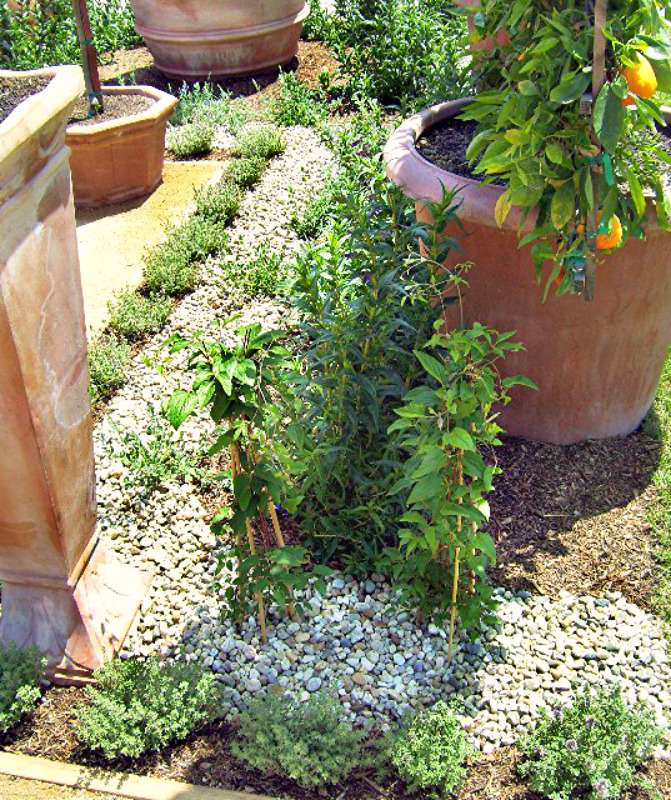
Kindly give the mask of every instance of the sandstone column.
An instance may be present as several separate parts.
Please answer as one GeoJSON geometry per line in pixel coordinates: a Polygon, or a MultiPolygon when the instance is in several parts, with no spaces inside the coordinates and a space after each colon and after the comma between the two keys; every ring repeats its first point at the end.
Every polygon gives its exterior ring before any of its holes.
{"type": "MultiPolygon", "coordinates": [[[[64,143],[65,126],[76,98],[84,89],[80,68],[65,67],[22,74],[51,79],[47,87],[23,102],[0,126],[0,580],[2,584],[2,615],[0,619],[0,641],[37,646],[48,658],[50,675],[56,682],[79,683],[119,649],[145,593],[148,579],[132,567],[118,563],[98,539],[96,532],[95,480],[88,382],[87,348],[67,147],[64,143]]],[[[0,78],[21,74],[0,71],[0,78]]]]}

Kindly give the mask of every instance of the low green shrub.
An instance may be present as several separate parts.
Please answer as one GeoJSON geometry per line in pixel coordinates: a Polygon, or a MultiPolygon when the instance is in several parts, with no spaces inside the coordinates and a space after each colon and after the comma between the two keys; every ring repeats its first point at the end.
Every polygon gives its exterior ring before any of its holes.
{"type": "Polygon", "coordinates": [[[214,136],[214,130],[213,125],[199,121],[177,126],[169,126],[166,137],[166,149],[177,158],[184,159],[199,155],[205,155],[212,151],[214,136]]]}
{"type": "Polygon", "coordinates": [[[280,93],[271,106],[271,115],[275,123],[283,126],[300,125],[308,127],[323,124],[328,119],[329,107],[325,100],[321,91],[312,89],[300,80],[293,72],[280,74],[280,93]]]}
{"type": "Polygon", "coordinates": [[[192,664],[162,662],[155,658],[144,660],[134,659],[112,661],[95,674],[98,685],[86,688],[87,702],[76,707],[76,729],[79,739],[90,749],[102,752],[108,760],[123,756],[136,758],[149,751],[158,751],[170,743],[185,738],[200,725],[213,718],[219,703],[219,694],[213,674],[192,664]]]}
{"type": "Polygon", "coordinates": [[[5,645],[0,644],[0,733],[4,733],[20,721],[23,716],[35,707],[41,695],[40,682],[44,674],[46,662],[35,648],[20,649],[13,644],[5,645]]]}
{"type": "Polygon", "coordinates": [[[135,291],[126,289],[118,293],[113,301],[108,304],[109,319],[108,326],[110,330],[127,340],[135,340],[159,330],[163,327],[174,307],[174,301],[169,297],[158,295],[145,296],[135,291]]]}
{"type": "Polygon", "coordinates": [[[237,262],[224,259],[220,264],[222,279],[229,296],[233,296],[239,303],[260,297],[274,297],[280,294],[283,277],[282,271],[283,261],[279,255],[269,252],[266,246],[261,246],[259,254],[254,259],[242,264],[237,262]]]}
{"type": "Polygon", "coordinates": [[[635,772],[650,756],[662,738],[662,732],[656,726],[651,711],[642,705],[628,707],[618,689],[593,695],[585,691],[571,705],[548,712],[541,712],[541,718],[535,729],[521,744],[526,758],[520,767],[521,774],[529,779],[532,788],[555,800],[568,800],[579,795],[594,800],[618,800],[626,790],[635,783],[635,772]]]}
{"type": "Polygon", "coordinates": [[[239,186],[225,179],[215,184],[198,190],[195,195],[196,205],[196,216],[212,224],[223,226],[228,226],[238,212],[242,195],[239,186]]]}
{"type": "Polygon", "coordinates": [[[207,478],[205,470],[198,467],[197,457],[185,450],[183,443],[163,417],[152,412],[148,423],[141,435],[131,429],[119,430],[120,444],[118,454],[120,461],[132,474],[133,485],[140,485],[150,492],[157,487],[172,481],[192,478],[204,483],[207,478]]]}
{"type": "Polygon", "coordinates": [[[224,90],[208,82],[192,84],[184,84],[180,92],[178,105],[174,112],[171,120],[173,125],[180,126],[190,123],[211,127],[222,126],[226,127],[231,133],[236,134],[244,125],[253,120],[263,116],[262,112],[252,110],[243,98],[234,98],[224,90]]]}
{"type": "Polygon", "coordinates": [[[335,784],[345,779],[362,761],[361,744],[364,734],[355,730],[342,717],[342,710],[336,698],[325,690],[312,695],[305,701],[298,701],[283,695],[269,693],[255,700],[247,711],[240,715],[238,736],[233,745],[233,754],[250,766],[263,772],[285,775],[306,788],[317,788],[335,784]]]}
{"type": "Polygon", "coordinates": [[[294,214],[290,221],[290,226],[301,239],[308,241],[316,238],[321,231],[328,225],[333,222],[337,207],[337,200],[345,191],[344,181],[342,177],[332,177],[325,185],[319,195],[309,202],[301,215],[294,214]]]}
{"type": "Polygon", "coordinates": [[[430,792],[434,796],[444,797],[460,785],[466,772],[465,766],[469,758],[474,754],[474,750],[467,740],[461,724],[451,708],[444,702],[440,701],[430,709],[419,712],[398,731],[385,736],[380,746],[380,759],[383,769],[388,764],[392,764],[399,776],[412,791],[430,792]]]}
{"type": "Polygon", "coordinates": [[[286,147],[281,130],[273,125],[263,124],[244,130],[239,134],[234,154],[241,157],[258,157],[267,160],[283,153],[286,147]]]}
{"type": "Polygon", "coordinates": [[[234,184],[242,189],[247,189],[251,188],[258,182],[266,167],[266,160],[257,156],[251,156],[236,159],[230,162],[225,173],[225,177],[234,184]]]}
{"type": "Polygon", "coordinates": [[[311,41],[315,41],[328,42],[333,34],[333,16],[323,8],[319,0],[308,0],[308,4],[310,12],[304,23],[301,36],[304,40],[311,41]]]}
{"type": "Polygon", "coordinates": [[[222,226],[198,215],[194,215],[181,225],[170,229],[167,240],[150,251],[145,255],[143,277],[144,284],[150,293],[159,293],[171,296],[180,296],[192,290],[196,285],[200,264],[209,256],[224,249],[228,241],[227,235],[222,226]]]}
{"type": "Polygon", "coordinates": [[[126,383],[128,371],[131,359],[131,346],[114,334],[102,334],[95,339],[89,348],[90,395],[94,403],[104,399],[126,383]]]}

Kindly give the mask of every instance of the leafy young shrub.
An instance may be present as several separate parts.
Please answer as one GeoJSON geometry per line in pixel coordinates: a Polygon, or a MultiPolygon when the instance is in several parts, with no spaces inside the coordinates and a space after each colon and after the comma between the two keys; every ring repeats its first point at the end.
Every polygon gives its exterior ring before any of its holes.
{"type": "Polygon", "coordinates": [[[271,114],[274,121],[278,124],[284,126],[300,125],[308,127],[324,123],[328,119],[329,109],[320,91],[311,89],[293,73],[284,73],[280,74],[280,94],[271,107],[271,114]]]}
{"type": "Polygon", "coordinates": [[[238,304],[259,297],[275,297],[283,291],[282,276],[283,259],[280,255],[270,252],[267,247],[263,244],[257,257],[245,263],[241,263],[228,259],[223,259],[219,265],[221,272],[222,280],[229,298],[234,298],[238,304]]]}
{"type": "MultiPolygon", "coordinates": [[[[0,3],[0,68],[19,70],[33,69],[51,65],[79,63],[80,53],[71,0],[36,0],[36,2],[23,2],[21,10],[12,11],[6,2],[0,3]]],[[[98,54],[132,46],[140,42],[141,38],[135,30],[134,17],[131,4],[125,0],[97,0],[89,5],[89,13],[94,41],[98,54]]]]}
{"type": "Polygon", "coordinates": [[[333,20],[332,14],[328,13],[322,6],[319,0],[308,0],[308,4],[310,12],[304,23],[301,36],[304,40],[328,42],[332,36],[333,20]]]}
{"type": "Polygon", "coordinates": [[[238,212],[241,199],[241,192],[239,187],[231,182],[224,180],[212,185],[198,190],[195,195],[196,205],[196,215],[210,223],[222,226],[229,225],[238,212]]]}
{"type": "Polygon", "coordinates": [[[650,756],[662,738],[662,731],[655,726],[652,712],[641,704],[631,708],[626,705],[619,690],[594,695],[584,692],[568,707],[555,709],[550,715],[547,711],[541,711],[541,718],[535,729],[522,743],[525,759],[520,768],[521,774],[529,778],[533,788],[554,800],[569,800],[579,792],[590,800],[618,800],[635,781],[635,772],[650,756]]]}
{"type": "Polygon", "coordinates": [[[198,121],[177,126],[169,126],[166,137],[166,149],[177,158],[187,158],[198,155],[203,155],[211,152],[214,138],[214,129],[211,124],[198,121]]]}
{"type": "Polygon", "coordinates": [[[40,684],[46,666],[46,662],[35,648],[21,650],[11,643],[6,646],[0,644],[0,733],[4,733],[18,723],[23,716],[35,707],[41,695],[40,684]]]}
{"type": "Polygon", "coordinates": [[[342,717],[342,709],[334,696],[323,690],[310,696],[307,701],[298,701],[287,696],[269,693],[253,701],[249,710],[240,715],[238,736],[232,747],[234,755],[252,767],[264,772],[285,775],[306,788],[317,788],[335,784],[345,779],[362,761],[361,744],[364,734],[354,730],[342,717]]]}
{"type": "Polygon", "coordinates": [[[91,749],[101,751],[108,760],[124,756],[136,758],[149,751],[158,751],[173,741],[185,738],[197,727],[212,718],[217,708],[219,695],[213,673],[202,670],[194,664],[162,662],[155,658],[145,660],[133,659],[112,661],[95,674],[98,685],[86,688],[88,703],[79,705],[76,710],[76,728],[78,737],[91,749]]]}
{"type": "Polygon", "coordinates": [[[128,343],[120,339],[115,334],[102,334],[96,338],[89,348],[90,395],[93,402],[105,399],[115,390],[124,385],[127,379],[127,372],[130,365],[131,355],[131,349],[128,343]]]}
{"type": "Polygon", "coordinates": [[[283,139],[281,130],[274,126],[265,124],[243,130],[239,135],[234,154],[243,157],[257,157],[267,160],[283,153],[286,147],[283,139]]]}
{"type": "Polygon", "coordinates": [[[336,14],[330,41],[341,64],[339,75],[350,95],[374,98],[385,104],[401,105],[405,108],[417,109],[437,101],[451,99],[468,94],[470,82],[469,67],[465,64],[462,45],[465,40],[465,28],[463,20],[448,11],[448,4],[419,0],[336,0],[336,14]]]}
{"type": "Polygon", "coordinates": [[[238,158],[232,161],[228,166],[225,173],[225,178],[242,189],[248,189],[253,187],[260,179],[266,167],[266,160],[257,156],[238,158]]]}
{"type": "Polygon", "coordinates": [[[157,295],[144,296],[135,291],[129,290],[123,290],[117,294],[113,302],[108,304],[109,319],[108,324],[109,329],[123,338],[129,340],[134,340],[155,332],[163,327],[174,307],[174,301],[168,297],[157,295]]]}
{"type": "Polygon", "coordinates": [[[329,179],[320,194],[309,203],[300,217],[294,213],[290,221],[290,226],[301,239],[307,240],[314,239],[328,225],[333,222],[337,206],[336,200],[345,192],[345,180],[341,175],[329,179]]]}
{"type": "Polygon", "coordinates": [[[431,708],[418,713],[397,732],[392,733],[383,739],[380,754],[385,761],[389,761],[412,791],[430,791],[435,795],[445,797],[461,784],[466,771],[465,764],[474,752],[456,715],[445,702],[440,701],[431,708]]]}
{"type": "Polygon", "coordinates": [[[259,112],[252,112],[250,108],[242,98],[235,99],[228,93],[222,89],[208,82],[202,83],[184,84],[179,94],[179,103],[172,116],[172,123],[177,126],[181,126],[191,123],[212,128],[218,126],[224,126],[234,134],[238,132],[246,123],[259,116],[259,112]]]}
{"type": "Polygon", "coordinates": [[[120,431],[120,443],[119,456],[121,463],[133,473],[134,481],[150,491],[158,486],[178,479],[195,478],[201,480],[205,477],[204,470],[198,468],[194,456],[185,450],[183,444],[163,418],[152,412],[150,420],[145,431],[139,434],[129,429],[120,431]]]}

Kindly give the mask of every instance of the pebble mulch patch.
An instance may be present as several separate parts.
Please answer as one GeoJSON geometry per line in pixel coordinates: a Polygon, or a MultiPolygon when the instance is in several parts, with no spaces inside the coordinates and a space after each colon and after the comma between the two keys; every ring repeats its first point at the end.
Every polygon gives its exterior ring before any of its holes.
{"type": "MultiPolygon", "coordinates": [[[[236,309],[235,299],[222,284],[216,261],[205,266],[200,287],[180,304],[165,331],[155,337],[136,359],[128,385],[113,399],[96,429],[101,530],[121,557],[154,569],[155,581],[125,648],[128,654],[181,654],[214,670],[223,686],[225,716],[231,720],[256,694],[273,685],[303,695],[336,685],[346,712],[359,723],[387,722],[439,698],[460,698],[464,723],[477,747],[486,755],[499,746],[512,744],[531,724],[541,707],[567,701],[579,688],[621,685],[629,701],[646,700],[665,726],[671,705],[671,671],[660,622],[616,591],[599,598],[561,592],[555,597],[499,589],[499,624],[482,629],[479,640],[460,642],[449,664],[446,631],[433,625],[421,626],[395,603],[391,589],[378,575],[362,581],[336,576],[329,580],[327,596],[307,595],[302,622],[271,619],[270,642],[262,644],[253,618],[239,631],[221,617],[221,599],[211,587],[223,545],[209,532],[207,507],[197,481],[166,484],[149,493],[120,462],[120,435],[125,428],[142,433],[163,399],[187,379],[178,362],[161,371],[162,345],[169,333],[203,331],[216,336],[218,322],[236,309]]],[[[242,264],[258,255],[260,244],[288,259],[301,245],[288,223],[317,194],[333,164],[332,156],[312,131],[296,128],[286,131],[287,152],[272,162],[258,186],[246,195],[232,230],[228,258],[242,264]]],[[[243,306],[239,323],[257,321],[268,327],[286,327],[291,318],[281,301],[264,301],[243,306]]],[[[205,447],[211,424],[206,418],[193,418],[180,434],[180,447],[197,454],[205,447]]]]}

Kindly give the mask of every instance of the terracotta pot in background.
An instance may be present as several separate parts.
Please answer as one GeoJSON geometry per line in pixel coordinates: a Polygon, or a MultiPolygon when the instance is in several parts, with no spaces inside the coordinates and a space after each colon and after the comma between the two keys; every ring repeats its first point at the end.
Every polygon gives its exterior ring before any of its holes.
{"type": "Polygon", "coordinates": [[[149,86],[130,86],[126,87],[104,87],[103,94],[108,96],[124,94],[140,94],[152,100],[152,105],[142,112],[117,119],[91,124],[75,124],[67,127],[66,144],[71,148],[71,165],[75,205],[82,208],[93,208],[121,202],[151,194],[161,182],[164,161],[165,137],[167,121],[178,101],[171,95],[149,86]]]}
{"type": "Polygon", "coordinates": [[[156,67],[167,76],[190,81],[224,76],[254,74],[289,62],[296,54],[303,21],[310,11],[304,0],[132,0],[136,18],[136,29],[145,41],[154,58],[156,67]]]}
{"type": "MultiPolygon", "coordinates": [[[[651,406],[671,339],[671,236],[659,229],[651,217],[646,228],[646,241],[631,240],[620,250],[604,258],[597,271],[596,298],[590,304],[578,296],[555,297],[552,291],[544,305],[528,248],[518,249],[519,215],[512,212],[501,230],[495,222],[494,209],[502,188],[452,174],[426,161],[414,146],[420,135],[441,121],[456,115],[468,101],[456,101],[435,106],[405,121],[386,144],[385,157],[388,176],[416,201],[419,219],[432,220],[424,200],[440,200],[444,189],[459,190],[459,216],[466,232],[461,234],[456,225],[445,233],[458,238],[463,252],[452,252],[445,266],[471,261],[475,264],[468,274],[463,306],[466,324],[479,321],[500,331],[514,330],[527,351],[511,355],[500,365],[503,375],[523,373],[538,383],[540,390],[516,389],[512,404],[501,412],[501,426],[511,435],[561,444],[627,434],[637,428],[651,406]]],[[[450,327],[458,323],[456,307],[451,306],[445,316],[450,327]]]]}
{"type": "Polygon", "coordinates": [[[82,682],[119,649],[147,588],[145,579],[134,568],[117,563],[97,536],[94,462],[85,325],[65,127],[75,102],[84,90],[83,75],[79,67],[69,66],[23,73],[0,71],[0,78],[51,77],[47,87],[21,102],[0,125],[0,389],[0,580],[2,584],[1,642],[36,646],[48,659],[49,676],[60,682],[82,682]]]}

